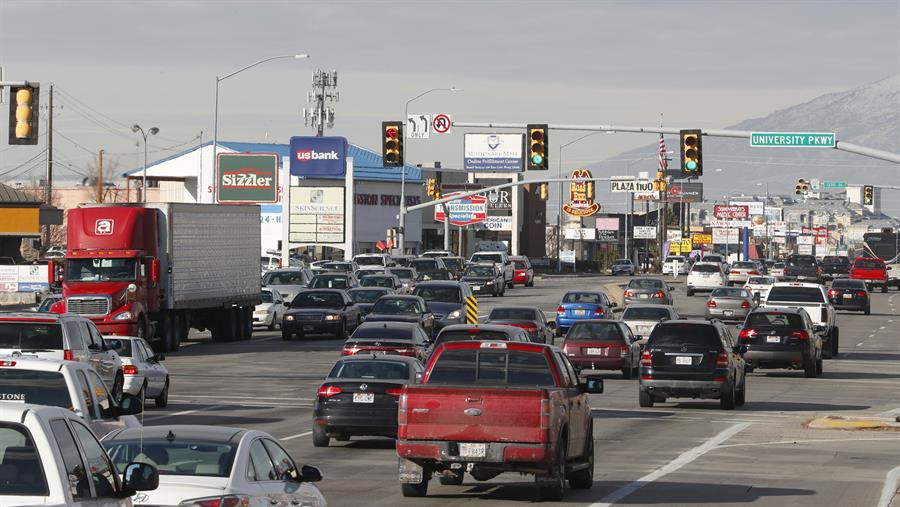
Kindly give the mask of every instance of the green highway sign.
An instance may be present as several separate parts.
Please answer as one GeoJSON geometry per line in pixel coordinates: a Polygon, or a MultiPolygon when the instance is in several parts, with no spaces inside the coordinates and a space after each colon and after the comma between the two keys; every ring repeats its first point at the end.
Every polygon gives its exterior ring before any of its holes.
{"type": "Polygon", "coordinates": [[[845,188],[847,187],[847,183],[843,181],[826,181],[824,182],[823,183],[823,188],[845,188]]]}
{"type": "Polygon", "coordinates": [[[253,154],[219,153],[216,168],[216,190],[217,202],[234,204],[243,203],[247,204],[268,203],[274,203],[278,201],[278,155],[274,153],[268,154],[253,154]]]}
{"type": "Polygon", "coordinates": [[[836,135],[833,133],[811,133],[789,132],[752,132],[750,147],[800,147],[833,148],[836,146],[836,135]]]}

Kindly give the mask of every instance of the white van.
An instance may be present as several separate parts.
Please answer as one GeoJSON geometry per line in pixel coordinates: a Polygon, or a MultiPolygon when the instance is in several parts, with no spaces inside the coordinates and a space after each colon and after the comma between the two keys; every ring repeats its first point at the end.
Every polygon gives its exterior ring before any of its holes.
{"type": "Polygon", "coordinates": [[[370,254],[358,254],[352,258],[352,262],[355,262],[359,271],[378,271],[382,272],[394,265],[390,255],[384,254],[368,253],[370,254]]]}

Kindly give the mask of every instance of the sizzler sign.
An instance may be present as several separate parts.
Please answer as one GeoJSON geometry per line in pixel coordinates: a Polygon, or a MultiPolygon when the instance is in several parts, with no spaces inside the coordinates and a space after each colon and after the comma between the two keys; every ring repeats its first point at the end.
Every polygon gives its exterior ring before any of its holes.
{"type": "Polygon", "coordinates": [[[255,203],[278,203],[278,155],[273,153],[269,154],[255,154],[219,153],[216,164],[217,178],[216,194],[218,202],[224,204],[255,203]]]}

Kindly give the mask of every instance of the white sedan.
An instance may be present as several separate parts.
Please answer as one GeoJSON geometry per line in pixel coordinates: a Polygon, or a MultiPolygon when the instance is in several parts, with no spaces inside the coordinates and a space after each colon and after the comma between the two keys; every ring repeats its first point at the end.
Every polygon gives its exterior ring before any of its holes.
{"type": "Polygon", "coordinates": [[[217,505],[252,506],[295,506],[326,507],[326,500],[314,483],[322,479],[321,472],[314,466],[298,466],[273,436],[261,431],[206,425],[162,425],[117,431],[105,436],[103,444],[120,474],[129,462],[141,462],[153,464],[159,472],[159,487],[154,491],[144,492],[136,501],[136,505],[197,506],[217,505]]]}
{"type": "Polygon", "coordinates": [[[771,276],[750,276],[744,286],[754,297],[759,293],[759,301],[764,303],[772,286],[776,281],[775,277],[771,276]]]}
{"type": "Polygon", "coordinates": [[[157,408],[167,407],[169,388],[169,373],[167,369],[161,362],[165,359],[164,355],[155,353],[147,342],[143,338],[126,336],[103,336],[104,342],[120,355],[123,365],[124,381],[123,392],[144,399],[153,399],[157,408]]]}
{"type": "Polygon", "coordinates": [[[274,330],[281,325],[281,322],[284,315],[285,307],[285,303],[279,291],[263,288],[261,292],[261,303],[255,307],[253,317],[254,321],[254,325],[260,325],[265,326],[270,330],[274,330]]]}

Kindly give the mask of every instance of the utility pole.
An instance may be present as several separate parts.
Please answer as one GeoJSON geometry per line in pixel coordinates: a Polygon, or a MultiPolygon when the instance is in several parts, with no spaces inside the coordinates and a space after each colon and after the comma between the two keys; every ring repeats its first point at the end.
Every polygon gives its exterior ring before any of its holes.
{"type": "MultiPolygon", "coordinates": [[[[54,96],[53,87],[51,83],[49,90],[48,122],[47,139],[47,172],[46,170],[47,185],[45,195],[45,202],[51,207],[53,176],[53,100],[54,96]]],[[[45,225],[42,232],[42,248],[45,252],[48,247],[50,240],[50,225],[45,225]]]]}
{"type": "Polygon", "coordinates": [[[98,165],[97,188],[96,203],[103,203],[103,155],[104,151],[102,148],[99,152],[98,165]]]}

